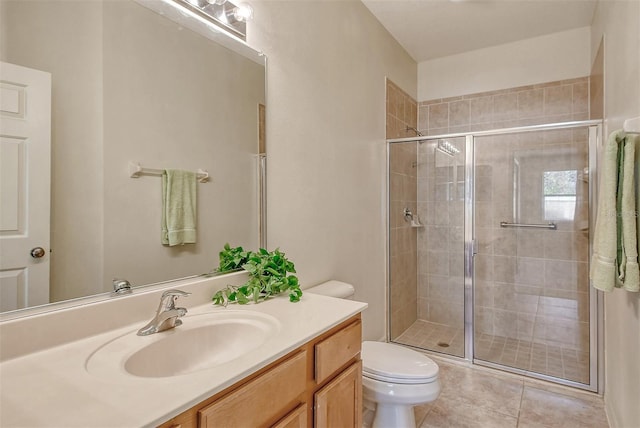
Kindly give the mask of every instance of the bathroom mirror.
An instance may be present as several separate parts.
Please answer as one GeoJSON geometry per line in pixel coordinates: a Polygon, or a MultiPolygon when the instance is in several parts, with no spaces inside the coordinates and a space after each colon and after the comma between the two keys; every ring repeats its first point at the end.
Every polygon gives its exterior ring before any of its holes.
{"type": "MultiPolygon", "coordinates": [[[[49,304],[98,294],[108,299],[114,278],[127,279],[133,287],[211,272],[218,264],[218,253],[226,242],[251,248],[261,245],[261,159],[265,96],[265,58],[243,42],[215,30],[162,0],[104,0],[86,1],[64,0],[0,0],[0,61],[51,74],[51,173],[37,178],[40,188],[50,189],[50,244],[41,245],[47,252],[35,262],[49,265],[49,304]],[[162,176],[152,174],[131,178],[131,164],[152,169],[207,170],[210,180],[197,184],[197,243],[170,247],[160,244],[160,226],[162,211],[162,176]]],[[[26,286],[15,272],[3,267],[1,298],[4,312],[20,308],[21,298],[25,307],[34,306],[34,301],[20,296],[26,286]]]]}

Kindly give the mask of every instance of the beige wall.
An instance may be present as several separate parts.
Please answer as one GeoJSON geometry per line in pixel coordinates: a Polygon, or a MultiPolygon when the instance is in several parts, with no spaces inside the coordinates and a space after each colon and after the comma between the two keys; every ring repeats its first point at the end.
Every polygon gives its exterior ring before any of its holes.
{"type": "Polygon", "coordinates": [[[352,283],[356,290],[355,298],[370,304],[364,315],[364,338],[377,339],[385,335],[386,236],[385,147],[385,75],[413,97],[416,92],[416,64],[359,1],[264,1],[254,2],[255,20],[250,24],[248,40],[251,45],[265,52],[268,57],[267,141],[268,163],[268,247],[279,247],[295,261],[304,288],[332,278],[352,283]]]}
{"type": "Polygon", "coordinates": [[[588,75],[590,70],[589,43],[590,27],[576,29],[523,40],[423,62],[418,65],[418,101],[496,90],[551,81],[563,80],[588,75]]]}
{"type": "MultiPolygon", "coordinates": [[[[597,6],[592,27],[592,41],[591,46],[592,58],[596,59],[597,52],[603,34],[605,39],[604,52],[604,101],[605,135],[622,127],[624,119],[640,116],[640,44],[640,1],[600,1],[597,6]]],[[[605,402],[609,419],[612,427],[633,427],[640,426],[640,407],[637,402],[640,395],[640,365],[637,360],[640,353],[640,294],[618,290],[605,295],[605,402]]],[[[636,169],[640,164],[637,159],[636,169]]]]}

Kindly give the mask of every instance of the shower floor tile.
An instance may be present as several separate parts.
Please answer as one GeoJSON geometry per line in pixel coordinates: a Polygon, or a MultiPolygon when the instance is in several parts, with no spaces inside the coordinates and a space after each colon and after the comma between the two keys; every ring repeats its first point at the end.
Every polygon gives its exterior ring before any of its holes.
{"type": "Polygon", "coordinates": [[[418,320],[393,341],[408,346],[440,352],[460,357],[464,357],[464,332],[462,328],[457,328],[422,320],[418,320]]]}
{"type": "MultiPolygon", "coordinates": [[[[475,359],[556,377],[585,384],[589,384],[589,354],[578,350],[545,344],[485,334],[478,334],[475,341],[475,359]]],[[[394,342],[413,347],[460,357],[464,357],[464,333],[463,329],[421,320],[418,320],[393,341],[394,342]]]]}

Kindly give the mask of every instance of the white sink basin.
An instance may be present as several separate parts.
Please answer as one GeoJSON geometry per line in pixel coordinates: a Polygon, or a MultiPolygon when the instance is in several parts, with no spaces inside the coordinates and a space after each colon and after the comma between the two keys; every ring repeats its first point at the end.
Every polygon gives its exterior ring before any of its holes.
{"type": "Polygon", "coordinates": [[[137,336],[136,331],[132,331],[109,342],[97,349],[87,360],[86,368],[91,374],[109,376],[121,373],[141,377],[158,378],[185,375],[217,367],[252,352],[261,346],[281,329],[279,321],[270,315],[249,311],[234,311],[226,310],[212,313],[193,315],[182,318],[183,324],[175,328],[147,336],[137,336]]]}

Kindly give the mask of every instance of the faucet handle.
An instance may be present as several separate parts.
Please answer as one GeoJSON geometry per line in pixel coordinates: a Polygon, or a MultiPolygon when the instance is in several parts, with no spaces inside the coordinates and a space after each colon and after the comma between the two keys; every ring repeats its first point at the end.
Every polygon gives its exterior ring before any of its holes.
{"type": "Polygon", "coordinates": [[[160,308],[162,308],[165,310],[170,310],[175,308],[175,301],[180,297],[188,297],[191,293],[175,289],[171,289],[164,292],[161,298],[160,308]]]}
{"type": "Polygon", "coordinates": [[[165,291],[162,295],[162,298],[169,297],[167,296],[186,297],[188,296],[192,293],[188,292],[185,292],[181,290],[173,289],[165,291]]]}

